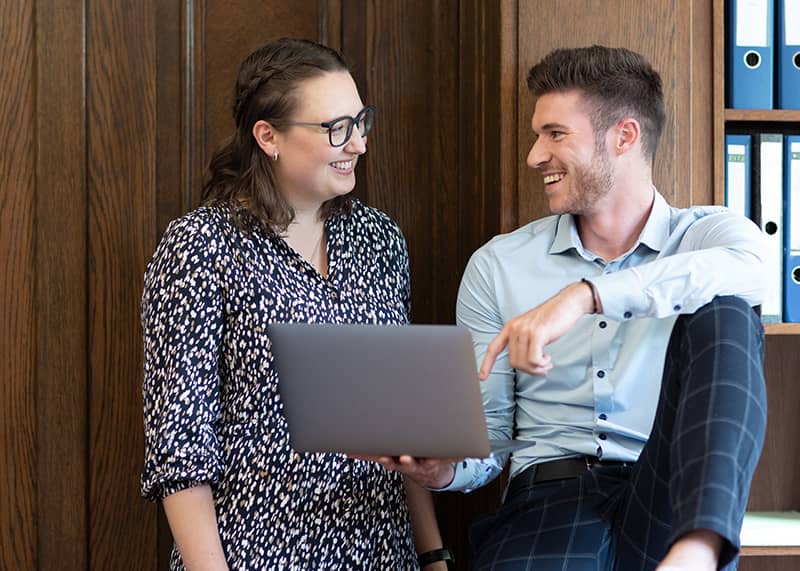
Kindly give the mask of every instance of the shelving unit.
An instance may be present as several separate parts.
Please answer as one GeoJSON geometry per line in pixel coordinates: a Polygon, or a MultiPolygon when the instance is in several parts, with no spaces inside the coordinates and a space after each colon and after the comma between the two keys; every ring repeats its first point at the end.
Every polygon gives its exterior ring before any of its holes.
{"type": "MultiPolygon", "coordinates": [[[[753,543],[743,543],[740,567],[741,571],[786,571],[800,569],[800,531],[794,541],[787,540],[787,531],[791,537],[800,526],[800,493],[798,487],[800,480],[800,424],[797,411],[800,401],[797,374],[800,359],[800,323],[765,324],[767,339],[765,370],[769,404],[767,433],[764,450],[752,484],[748,507],[748,516],[758,516],[757,512],[769,511],[778,514],[772,521],[750,517],[749,525],[776,526],[769,529],[785,532],[755,534],[759,539],[753,543]],[[770,544],[773,536],[776,544],[770,544]]],[[[787,131],[800,132],[800,110],[756,110],[728,109],[725,105],[725,0],[713,0],[713,61],[718,62],[713,71],[713,99],[714,203],[724,204],[724,145],[726,129],[730,124],[737,127],[752,125],[760,130],[782,132],[787,131]]]]}
{"type": "Polygon", "coordinates": [[[793,512],[756,512],[747,514],[742,529],[741,539],[743,545],[742,554],[750,556],[800,555],[800,512],[793,512]]]}
{"type": "MultiPolygon", "coordinates": [[[[767,335],[800,335],[800,323],[777,323],[773,324],[765,324],[765,331],[767,335]]],[[[800,343],[800,338],[797,342],[800,343]]]]}

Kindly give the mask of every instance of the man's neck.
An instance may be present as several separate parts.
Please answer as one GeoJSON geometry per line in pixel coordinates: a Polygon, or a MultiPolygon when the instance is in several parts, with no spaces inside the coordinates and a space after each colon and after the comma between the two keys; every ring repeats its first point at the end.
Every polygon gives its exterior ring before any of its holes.
{"type": "Polygon", "coordinates": [[[644,187],[639,186],[630,192],[613,192],[602,199],[600,204],[592,212],[576,216],[577,229],[583,246],[594,254],[608,261],[614,260],[632,248],[637,241],[646,223],[654,203],[655,194],[651,182],[644,187]]]}

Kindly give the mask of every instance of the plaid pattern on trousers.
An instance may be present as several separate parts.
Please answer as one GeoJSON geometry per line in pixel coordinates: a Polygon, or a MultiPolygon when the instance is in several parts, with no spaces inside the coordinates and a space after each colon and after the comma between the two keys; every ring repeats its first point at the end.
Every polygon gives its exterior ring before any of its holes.
{"type": "Polygon", "coordinates": [[[719,568],[736,570],[741,525],[752,477],[763,445],[766,422],[766,397],[763,374],[764,330],[755,312],[738,297],[718,297],[695,313],[677,318],[668,346],[658,407],[651,435],[636,463],[631,466],[598,466],[576,478],[537,483],[516,481],[535,471],[527,471],[514,478],[514,491],[498,512],[477,521],[469,532],[474,555],[473,567],[477,571],[642,571],[654,569],[674,541],[690,530],[703,528],[715,531],[725,539],[719,568]]]}

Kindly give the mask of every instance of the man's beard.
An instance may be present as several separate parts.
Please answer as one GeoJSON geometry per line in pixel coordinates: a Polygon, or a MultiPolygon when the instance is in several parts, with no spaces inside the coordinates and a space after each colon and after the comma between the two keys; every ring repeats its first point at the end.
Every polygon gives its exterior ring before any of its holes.
{"type": "Polygon", "coordinates": [[[613,186],[614,178],[611,170],[611,166],[604,149],[596,148],[590,165],[583,165],[576,167],[571,175],[569,194],[564,205],[556,214],[570,213],[574,215],[583,215],[593,211],[598,201],[608,194],[613,186]]]}

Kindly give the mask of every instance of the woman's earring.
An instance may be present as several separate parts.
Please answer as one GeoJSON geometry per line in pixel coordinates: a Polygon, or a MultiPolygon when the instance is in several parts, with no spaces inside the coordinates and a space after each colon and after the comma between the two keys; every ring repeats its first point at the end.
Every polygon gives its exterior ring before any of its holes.
{"type": "Polygon", "coordinates": [[[273,154],[273,160],[276,161],[278,160],[278,153],[276,149],[273,154]]]}

